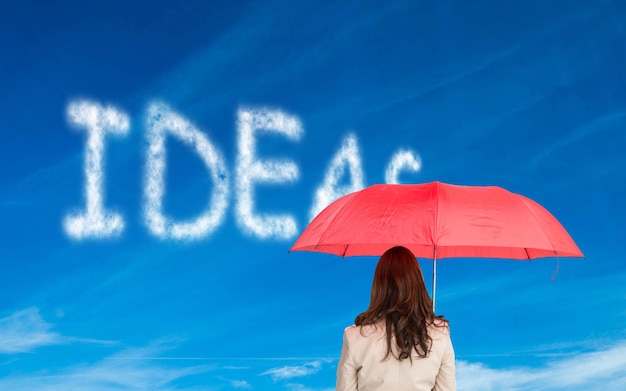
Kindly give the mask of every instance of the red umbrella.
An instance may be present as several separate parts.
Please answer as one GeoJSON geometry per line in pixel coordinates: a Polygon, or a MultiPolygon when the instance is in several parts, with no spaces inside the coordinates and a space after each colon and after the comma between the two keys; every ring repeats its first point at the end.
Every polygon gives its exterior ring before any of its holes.
{"type": "Polygon", "coordinates": [[[520,260],[528,260],[545,257],[583,257],[582,253],[562,225],[542,206],[530,199],[495,186],[462,186],[434,182],[423,184],[398,184],[374,185],[337,199],[312,220],[289,251],[315,251],[343,256],[382,255],[388,248],[399,245],[409,248],[418,258],[430,258],[434,260],[433,281],[433,303],[435,294],[436,259],[461,257],[500,258],[520,260]]]}

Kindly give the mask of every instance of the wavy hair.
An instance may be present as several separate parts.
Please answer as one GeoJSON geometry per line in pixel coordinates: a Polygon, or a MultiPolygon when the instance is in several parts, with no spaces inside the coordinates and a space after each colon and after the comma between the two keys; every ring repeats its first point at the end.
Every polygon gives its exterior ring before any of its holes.
{"type": "Polygon", "coordinates": [[[387,352],[383,360],[387,359],[391,355],[400,360],[408,358],[412,363],[412,352],[415,351],[419,357],[427,357],[432,345],[432,340],[428,333],[428,326],[447,327],[447,321],[443,321],[443,316],[435,316],[432,301],[426,289],[420,266],[412,252],[405,247],[397,246],[388,250],[381,256],[375,271],[371,293],[370,304],[367,310],[356,317],[355,324],[362,327],[368,325],[375,325],[379,322],[384,322],[386,329],[387,352]],[[398,354],[397,358],[392,349],[392,336],[395,337],[398,354]]]}

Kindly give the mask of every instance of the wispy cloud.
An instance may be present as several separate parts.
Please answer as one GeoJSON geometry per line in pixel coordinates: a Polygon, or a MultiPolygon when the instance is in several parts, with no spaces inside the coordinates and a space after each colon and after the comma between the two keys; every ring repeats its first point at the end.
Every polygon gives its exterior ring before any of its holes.
{"type": "Polygon", "coordinates": [[[318,360],[301,365],[293,366],[288,366],[278,367],[272,368],[262,373],[262,375],[270,375],[274,381],[289,379],[293,378],[298,377],[308,376],[317,373],[322,367],[322,362],[318,360]]]}
{"type": "Polygon", "coordinates": [[[623,127],[624,121],[626,118],[626,111],[616,111],[598,117],[586,123],[550,145],[544,146],[539,154],[532,159],[529,164],[530,167],[535,167],[547,158],[561,150],[569,148],[573,144],[582,142],[598,133],[610,131],[620,131],[623,127]]]}
{"type": "Polygon", "coordinates": [[[626,389],[626,345],[626,341],[619,341],[611,347],[604,350],[574,354],[566,358],[550,362],[541,367],[523,367],[492,369],[481,363],[473,363],[465,361],[457,361],[457,382],[459,391],[487,390],[514,390],[518,391],[531,390],[585,390],[589,389],[620,390],[626,389]]]}
{"type": "Polygon", "coordinates": [[[147,347],[126,349],[115,355],[106,358],[92,364],[86,364],[70,367],[53,374],[6,377],[0,380],[0,389],[11,390],[48,391],[66,390],[99,391],[143,390],[160,391],[169,391],[185,389],[176,387],[173,383],[182,378],[207,372],[213,369],[214,365],[206,365],[175,367],[167,367],[148,358],[141,358],[157,355],[165,348],[163,344],[158,343],[147,347]],[[129,356],[135,357],[131,361],[124,358],[129,356]]]}
{"type": "Polygon", "coordinates": [[[81,154],[77,153],[67,157],[58,163],[44,167],[40,167],[12,183],[0,184],[0,208],[12,209],[30,207],[34,205],[45,205],[52,200],[52,195],[62,197],[73,189],[76,185],[69,179],[73,177],[67,174],[80,165],[81,154]],[[46,197],[41,196],[42,189],[46,189],[46,197]]]}
{"type": "MultiPolygon", "coordinates": [[[[29,375],[9,376],[0,379],[0,389],[5,390],[52,391],[61,390],[102,391],[134,390],[148,390],[155,391],[180,390],[172,384],[180,378],[207,372],[216,367],[212,364],[190,366],[166,363],[152,359],[164,351],[172,348],[178,342],[171,339],[164,339],[146,347],[125,349],[114,355],[106,357],[91,364],[84,364],[67,367],[56,372],[33,372],[29,375]]],[[[51,330],[54,326],[43,319],[38,308],[31,307],[13,313],[0,319],[0,354],[14,354],[32,351],[42,346],[55,345],[77,342],[86,343],[115,343],[93,339],[65,336],[51,330]]],[[[251,388],[250,384],[242,380],[233,380],[229,383],[235,388],[251,388]]]]}
{"type": "Polygon", "coordinates": [[[41,316],[37,308],[31,307],[14,313],[6,317],[0,319],[0,353],[9,354],[13,353],[28,352],[38,347],[43,346],[60,344],[67,341],[58,333],[51,331],[52,324],[45,322],[41,316]]]}
{"type": "Polygon", "coordinates": [[[41,347],[46,346],[73,343],[82,343],[112,345],[118,343],[115,341],[110,341],[62,335],[52,330],[54,325],[45,321],[36,307],[31,307],[18,311],[0,319],[0,354],[11,354],[29,352],[41,347]]]}
{"type": "Polygon", "coordinates": [[[240,389],[253,389],[253,387],[248,381],[244,380],[238,380],[228,379],[221,376],[218,376],[217,378],[224,381],[228,382],[231,388],[240,389]]]}
{"type": "Polygon", "coordinates": [[[230,380],[230,383],[233,388],[242,389],[252,389],[252,386],[247,381],[243,380],[230,380]]]}
{"type": "Polygon", "coordinates": [[[335,390],[334,386],[333,388],[329,387],[325,388],[314,388],[306,386],[306,385],[294,383],[288,383],[290,384],[286,384],[286,388],[290,391],[333,391],[335,390]]]}

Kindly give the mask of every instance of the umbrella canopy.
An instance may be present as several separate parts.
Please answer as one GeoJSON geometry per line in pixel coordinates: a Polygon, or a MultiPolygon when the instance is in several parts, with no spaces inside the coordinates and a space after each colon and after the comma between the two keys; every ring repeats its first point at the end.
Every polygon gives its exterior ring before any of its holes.
{"type": "Polygon", "coordinates": [[[371,186],[340,198],[332,203],[313,219],[293,245],[290,251],[311,251],[328,253],[344,256],[381,255],[389,248],[398,245],[409,248],[417,257],[436,259],[460,257],[500,258],[524,260],[546,257],[579,257],[584,256],[563,226],[542,206],[530,199],[495,186],[462,186],[434,182],[423,184],[381,184],[371,186]]]}
{"type": "Polygon", "coordinates": [[[460,257],[501,258],[519,260],[529,260],[545,257],[583,257],[582,253],[558,220],[539,204],[530,199],[495,186],[484,187],[451,185],[439,182],[422,184],[400,184],[374,185],[340,198],[332,203],[313,219],[293,245],[290,251],[313,251],[345,256],[381,255],[392,246],[403,246],[411,250],[416,257],[433,259],[432,301],[435,308],[436,276],[436,259],[460,257]]]}

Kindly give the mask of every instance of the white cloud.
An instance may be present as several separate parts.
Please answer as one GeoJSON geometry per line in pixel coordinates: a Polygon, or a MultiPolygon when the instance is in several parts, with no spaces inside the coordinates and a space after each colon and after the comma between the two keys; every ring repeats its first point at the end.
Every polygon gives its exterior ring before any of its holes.
{"type": "Polygon", "coordinates": [[[601,351],[578,353],[564,359],[552,361],[541,367],[525,367],[492,369],[480,363],[473,363],[461,360],[457,361],[457,383],[459,391],[466,391],[513,390],[517,391],[534,390],[538,391],[557,390],[577,390],[600,389],[608,391],[626,389],[626,341],[619,341],[614,346],[601,351]]]}
{"type": "Polygon", "coordinates": [[[420,156],[409,150],[399,150],[391,159],[385,173],[385,182],[389,184],[395,184],[400,183],[399,178],[399,173],[403,170],[414,172],[417,172],[421,170],[422,162],[420,156]]]}
{"type": "Polygon", "coordinates": [[[163,103],[153,101],[148,108],[148,115],[147,138],[149,143],[146,154],[146,163],[144,185],[144,211],[146,223],[151,232],[161,238],[169,238],[187,240],[195,240],[200,239],[213,232],[222,222],[227,208],[229,188],[228,177],[224,159],[221,153],[210,141],[205,135],[184,118],[176,113],[163,103]],[[214,186],[207,207],[201,214],[191,221],[178,222],[165,216],[162,211],[163,198],[165,194],[166,149],[166,138],[168,134],[175,137],[193,149],[203,161],[210,172],[214,186]]]}
{"type": "Polygon", "coordinates": [[[252,389],[252,388],[251,384],[244,380],[230,380],[230,384],[233,388],[242,389],[252,389]]]}
{"type": "Polygon", "coordinates": [[[313,361],[302,365],[294,366],[287,366],[272,368],[262,373],[262,375],[270,375],[274,381],[289,379],[293,378],[298,377],[308,376],[317,373],[321,369],[322,365],[322,361],[313,361]]]}
{"type": "Polygon", "coordinates": [[[277,215],[261,214],[254,211],[254,184],[259,183],[268,183],[273,184],[290,183],[296,181],[299,176],[299,168],[294,162],[286,160],[268,159],[259,159],[256,155],[256,134],[270,133],[278,133],[293,141],[298,141],[302,136],[304,132],[299,118],[276,109],[262,108],[239,108],[238,113],[238,143],[239,155],[237,161],[236,177],[237,181],[237,201],[236,214],[238,224],[248,233],[262,239],[272,238],[283,239],[288,239],[294,236],[298,231],[296,220],[293,216],[287,214],[277,215]]]}
{"type": "Polygon", "coordinates": [[[331,203],[341,197],[350,193],[363,189],[365,182],[360,154],[357,139],[354,134],[350,134],[344,140],[340,149],[332,159],[331,163],[326,172],[323,184],[316,190],[314,202],[309,212],[309,218],[312,220],[325,208],[331,203]],[[347,169],[351,179],[348,185],[340,186],[339,183],[347,169]]]}
{"type": "Polygon", "coordinates": [[[86,129],[88,134],[84,161],[85,181],[86,185],[85,190],[86,206],[84,211],[66,216],[64,223],[66,233],[73,239],[96,238],[103,238],[120,235],[124,228],[124,220],[120,214],[108,211],[104,207],[104,191],[105,137],[107,133],[114,135],[123,135],[128,133],[130,121],[128,115],[113,107],[105,107],[91,101],[79,100],[69,104],[67,110],[68,119],[72,125],[86,129]]]}
{"type": "Polygon", "coordinates": [[[520,370],[510,369],[502,369],[498,370],[489,368],[479,363],[472,363],[464,361],[456,361],[456,368],[457,386],[459,391],[466,390],[485,390],[483,391],[495,390],[516,389],[515,381],[520,382],[524,373],[520,370]]]}
{"type": "Polygon", "coordinates": [[[28,352],[38,347],[64,343],[64,338],[60,335],[50,330],[52,325],[44,321],[37,308],[32,307],[14,313],[6,317],[0,319],[0,353],[9,354],[13,353],[28,352]]]}

